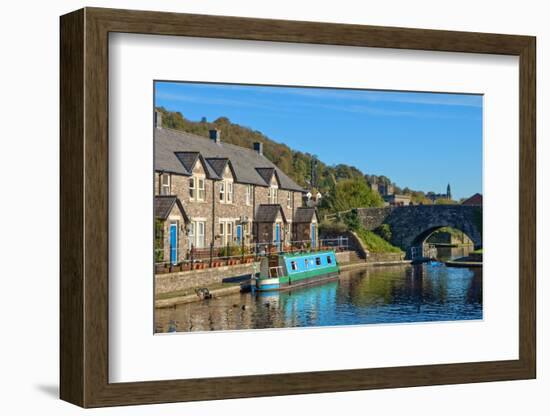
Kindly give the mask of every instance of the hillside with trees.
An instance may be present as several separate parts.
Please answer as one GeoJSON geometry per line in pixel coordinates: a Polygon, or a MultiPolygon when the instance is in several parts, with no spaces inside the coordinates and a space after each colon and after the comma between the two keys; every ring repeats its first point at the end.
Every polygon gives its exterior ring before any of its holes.
{"type": "Polygon", "coordinates": [[[220,117],[213,121],[209,121],[204,117],[199,121],[193,121],[186,118],[179,112],[169,111],[162,107],[156,109],[162,113],[162,121],[163,127],[184,131],[202,136],[207,140],[209,129],[220,129],[222,141],[251,149],[254,142],[262,142],[264,155],[301,186],[314,192],[320,192],[323,197],[319,209],[323,213],[341,211],[351,208],[375,206],[381,206],[383,202],[379,194],[371,190],[369,183],[375,181],[380,184],[393,185],[396,193],[409,193],[414,203],[430,203],[423,192],[400,188],[391,182],[388,177],[371,175],[366,174],[357,168],[346,164],[340,164],[331,166],[318,159],[312,154],[294,150],[285,144],[277,142],[259,131],[233,123],[226,117],[220,117]]]}

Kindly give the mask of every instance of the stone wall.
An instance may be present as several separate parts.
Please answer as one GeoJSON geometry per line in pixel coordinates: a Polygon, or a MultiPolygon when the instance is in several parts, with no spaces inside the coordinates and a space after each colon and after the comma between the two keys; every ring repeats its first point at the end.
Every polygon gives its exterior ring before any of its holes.
{"type": "MultiPolygon", "coordinates": [[[[219,267],[181,272],[155,275],[155,293],[158,294],[184,290],[199,287],[207,287],[213,284],[221,283],[224,278],[245,275],[251,275],[254,271],[254,263],[219,267]]],[[[259,270],[259,263],[256,262],[257,270],[259,270]]]]}
{"type": "Polygon", "coordinates": [[[349,263],[351,260],[350,251],[345,251],[341,252],[337,252],[336,254],[336,258],[339,265],[340,263],[340,265],[349,263]]]}
{"type": "Polygon", "coordinates": [[[382,208],[358,208],[357,213],[362,223],[367,230],[373,230],[383,224],[386,219],[396,207],[384,207],[382,208]]]}
{"type": "Polygon", "coordinates": [[[405,253],[372,253],[368,252],[367,263],[386,263],[401,261],[405,260],[405,253]]]}

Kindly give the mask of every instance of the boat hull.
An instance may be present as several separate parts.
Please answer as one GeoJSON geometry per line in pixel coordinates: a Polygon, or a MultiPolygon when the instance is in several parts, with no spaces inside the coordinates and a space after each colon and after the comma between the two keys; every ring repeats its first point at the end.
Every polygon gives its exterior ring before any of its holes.
{"type": "Polygon", "coordinates": [[[339,272],[339,267],[337,263],[336,255],[334,251],[330,250],[329,251],[309,252],[281,254],[273,267],[273,261],[270,268],[268,268],[267,260],[264,261],[263,270],[255,280],[254,290],[261,292],[283,290],[288,290],[293,288],[317,283],[338,278],[339,272]]]}
{"type": "Polygon", "coordinates": [[[265,279],[266,280],[270,280],[273,282],[267,283],[262,281],[263,279],[257,281],[256,283],[255,290],[260,292],[273,291],[281,291],[288,290],[305,286],[318,284],[334,280],[339,278],[339,272],[334,272],[324,275],[322,275],[304,279],[294,282],[280,282],[278,278],[272,279],[265,279]]]}

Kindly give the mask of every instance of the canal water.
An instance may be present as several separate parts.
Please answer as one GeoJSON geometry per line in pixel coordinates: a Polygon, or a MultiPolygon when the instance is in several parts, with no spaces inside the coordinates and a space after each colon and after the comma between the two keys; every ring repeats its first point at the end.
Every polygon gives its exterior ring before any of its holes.
{"type": "Polygon", "coordinates": [[[442,262],[419,265],[372,267],[341,273],[338,279],[324,284],[290,291],[261,294],[238,294],[156,310],[156,332],[174,332],[326,326],[346,325],[468,320],[482,320],[482,268],[458,268],[446,267],[442,262]]]}

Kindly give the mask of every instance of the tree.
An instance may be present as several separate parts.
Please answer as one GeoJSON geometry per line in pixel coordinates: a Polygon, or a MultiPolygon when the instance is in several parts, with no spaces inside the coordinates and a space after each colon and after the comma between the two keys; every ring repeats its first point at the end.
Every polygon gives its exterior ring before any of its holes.
{"type": "Polygon", "coordinates": [[[356,209],[352,209],[351,211],[344,214],[342,218],[343,222],[347,228],[347,229],[352,231],[356,231],[361,228],[361,222],[360,220],[356,209]]]}
{"type": "Polygon", "coordinates": [[[329,204],[333,211],[346,211],[354,208],[367,207],[375,207],[382,206],[383,202],[379,194],[371,190],[364,179],[348,179],[338,181],[333,193],[330,196],[329,204]]]}

